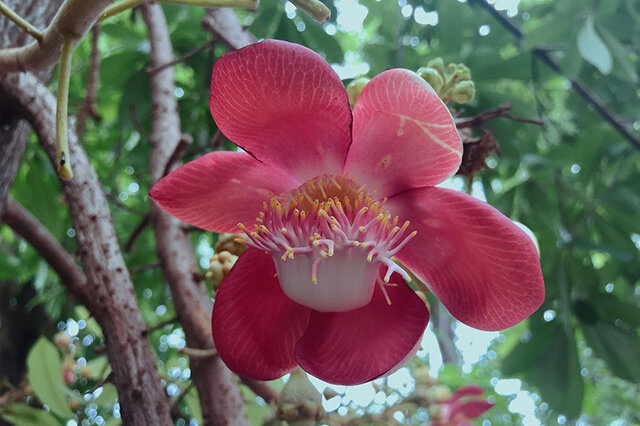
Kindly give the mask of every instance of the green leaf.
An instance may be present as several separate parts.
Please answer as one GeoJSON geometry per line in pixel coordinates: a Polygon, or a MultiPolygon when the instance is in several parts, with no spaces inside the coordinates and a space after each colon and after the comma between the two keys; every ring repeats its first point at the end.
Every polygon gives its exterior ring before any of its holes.
{"type": "Polygon", "coordinates": [[[42,426],[60,426],[60,422],[51,414],[43,409],[39,409],[23,403],[12,403],[0,409],[0,418],[13,425],[18,426],[31,426],[35,425],[42,426]]]}
{"type": "Polygon", "coordinates": [[[537,386],[543,399],[555,410],[564,414],[569,418],[575,418],[580,415],[584,391],[584,384],[580,373],[581,369],[577,353],[575,340],[573,334],[568,335],[559,320],[554,321],[550,344],[545,353],[537,362],[535,368],[528,374],[528,380],[537,386]]]}
{"type": "Polygon", "coordinates": [[[70,409],[64,392],[65,386],[63,380],[62,365],[59,353],[55,346],[49,341],[42,336],[31,349],[27,357],[27,376],[36,396],[56,414],[64,418],[71,418],[73,414],[70,409]]]}
{"type": "Polygon", "coordinates": [[[190,415],[194,418],[200,423],[202,422],[202,413],[198,395],[196,390],[193,387],[185,397],[184,401],[188,409],[190,415]]]}
{"type": "Polygon", "coordinates": [[[106,383],[103,387],[102,392],[95,401],[98,404],[102,406],[112,407],[118,397],[117,388],[111,383],[106,383]]]}
{"type": "Polygon", "coordinates": [[[330,35],[325,32],[322,25],[314,21],[307,15],[303,13],[302,19],[305,24],[305,30],[301,33],[307,45],[313,50],[324,53],[326,56],[326,60],[331,63],[342,63],[344,60],[344,53],[336,38],[330,35]]]}
{"type": "Polygon", "coordinates": [[[86,365],[89,370],[91,374],[91,378],[96,380],[100,380],[106,377],[111,371],[111,367],[106,356],[103,356],[92,359],[86,365]]]}
{"type": "Polygon", "coordinates": [[[578,49],[582,57],[588,62],[595,66],[602,74],[607,75],[612,72],[613,64],[612,56],[608,48],[596,31],[592,15],[590,14],[581,28],[578,32],[577,37],[577,43],[578,49]]]}
{"type": "Polygon", "coordinates": [[[640,339],[635,331],[622,328],[610,323],[599,322],[595,324],[583,327],[583,332],[588,344],[594,351],[597,356],[605,360],[613,374],[624,379],[635,383],[640,382],[640,339]]]}

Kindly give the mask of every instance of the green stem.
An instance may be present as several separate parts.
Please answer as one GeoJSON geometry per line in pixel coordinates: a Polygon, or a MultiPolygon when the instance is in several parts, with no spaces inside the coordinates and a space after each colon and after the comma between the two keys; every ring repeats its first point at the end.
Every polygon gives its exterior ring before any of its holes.
{"type": "Polygon", "coordinates": [[[59,68],[59,74],[57,96],[56,121],[57,159],[57,171],[60,177],[65,180],[70,180],[73,176],[70,161],[70,157],[67,130],[69,85],[71,69],[71,63],[74,41],[72,37],[67,36],[62,47],[62,53],[59,68]]]}
{"type": "Polygon", "coordinates": [[[0,0],[0,13],[4,15],[20,27],[26,32],[35,38],[40,42],[43,38],[43,33],[20,16],[8,7],[5,3],[0,0]]]}
{"type": "Polygon", "coordinates": [[[330,11],[323,3],[318,0],[290,0],[297,8],[306,13],[317,22],[323,23],[329,20],[331,13],[330,11]]]}
{"type": "MultiPolygon", "coordinates": [[[[258,0],[158,0],[157,3],[164,3],[212,8],[225,7],[229,7],[251,9],[257,8],[258,0]]],[[[105,9],[99,17],[97,22],[99,23],[108,18],[127,10],[151,1],[149,0],[125,0],[120,3],[116,4],[105,9]]]]}

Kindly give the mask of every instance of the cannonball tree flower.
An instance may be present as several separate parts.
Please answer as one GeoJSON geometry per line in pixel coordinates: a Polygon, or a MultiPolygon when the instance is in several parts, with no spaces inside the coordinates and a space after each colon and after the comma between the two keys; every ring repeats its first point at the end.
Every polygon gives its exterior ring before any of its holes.
{"type": "Polygon", "coordinates": [[[348,385],[365,382],[390,372],[415,354],[428,321],[428,309],[404,281],[409,279],[405,266],[424,281],[458,320],[482,330],[499,330],[516,324],[537,309],[545,296],[538,257],[532,241],[506,217],[490,206],[460,192],[433,187],[457,171],[463,148],[450,112],[426,82],[410,70],[393,69],[376,76],[365,86],[352,111],[340,78],[320,56],[303,46],[269,39],[223,56],[214,64],[209,108],[219,129],[244,152],[212,152],[182,166],[156,184],[149,195],[166,211],[189,224],[215,232],[245,232],[250,245],[223,281],[215,299],[212,318],[213,339],[221,359],[238,375],[264,380],[280,377],[298,366],[326,382],[348,385]]]}

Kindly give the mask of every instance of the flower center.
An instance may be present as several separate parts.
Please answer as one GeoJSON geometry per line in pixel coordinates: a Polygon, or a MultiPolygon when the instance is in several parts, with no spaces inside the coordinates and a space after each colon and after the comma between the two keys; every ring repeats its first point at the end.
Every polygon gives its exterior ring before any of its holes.
{"type": "Polygon", "coordinates": [[[407,233],[408,221],[398,227],[399,218],[390,214],[384,207],[384,202],[372,198],[364,186],[359,186],[348,176],[325,175],[317,177],[286,193],[274,197],[264,204],[253,230],[239,224],[250,240],[249,245],[268,252],[273,256],[280,284],[286,295],[296,302],[316,310],[326,312],[348,311],[368,304],[371,299],[376,281],[386,295],[385,285],[389,285],[390,276],[396,272],[409,282],[410,276],[391,259],[417,232],[407,233]],[[386,267],[386,273],[382,279],[379,274],[381,265],[386,267]]]}

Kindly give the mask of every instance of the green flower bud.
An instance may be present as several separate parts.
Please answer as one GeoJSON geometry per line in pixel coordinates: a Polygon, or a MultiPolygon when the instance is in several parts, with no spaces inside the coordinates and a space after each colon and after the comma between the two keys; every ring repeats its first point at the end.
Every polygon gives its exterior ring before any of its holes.
{"type": "Polygon", "coordinates": [[[420,77],[424,79],[428,83],[432,86],[436,93],[440,93],[440,92],[444,85],[444,80],[442,76],[438,70],[434,68],[430,67],[421,67],[417,72],[420,77]]]}
{"type": "Polygon", "coordinates": [[[460,103],[468,103],[472,101],[475,97],[475,86],[473,81],[466,80],[468,81],[463,81],[456,84],[453,90],[451,95],[451,99],[455,102],[460,103]]]}
{"type": "Polygon", "coordinates": [[[436,70],[443,76],[444,76],[445,72],[443,59],[439,57],[432,60],[427,63],[427,67],[432,68],[436,70]]]}
{"type": "Polygon", "coordinates": [[[371,80],[365,77],[361,77],[351,81],[346,88],[348,95],[351,108],[353,108],[355,104],[358,97],[367,83],[371,80]]]}

